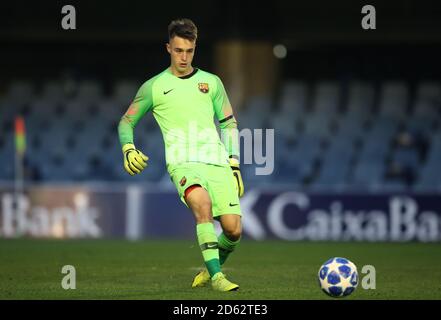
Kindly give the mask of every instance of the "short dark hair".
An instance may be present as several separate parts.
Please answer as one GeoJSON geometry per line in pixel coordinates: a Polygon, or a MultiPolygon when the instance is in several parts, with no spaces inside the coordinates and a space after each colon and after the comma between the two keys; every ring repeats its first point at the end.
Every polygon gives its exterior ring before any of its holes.
{"type": "Polygon", "coordinates": [[[176,36],[192,41],[194,41],[197,39],[197,35],[198,31],[196,26],[192,20],[184,18],[179,18],[181,19],[176,19],[170,22],[168,29],[169,40],[176,36]]]}

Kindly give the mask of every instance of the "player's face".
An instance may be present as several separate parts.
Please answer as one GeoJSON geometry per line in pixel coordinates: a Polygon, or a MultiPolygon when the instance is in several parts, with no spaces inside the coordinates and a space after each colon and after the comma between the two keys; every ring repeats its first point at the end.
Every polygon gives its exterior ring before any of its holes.
{"type": "Polygon", "coordinates": [[[193,41],[175,36],[170,41],[167,45],[167,51],[169,52],[171,59],[171,66],[173,71],[180,75],[185,75],[191,72],[193,66],[191,66],[195,50],[196,43],[193,41]]]}

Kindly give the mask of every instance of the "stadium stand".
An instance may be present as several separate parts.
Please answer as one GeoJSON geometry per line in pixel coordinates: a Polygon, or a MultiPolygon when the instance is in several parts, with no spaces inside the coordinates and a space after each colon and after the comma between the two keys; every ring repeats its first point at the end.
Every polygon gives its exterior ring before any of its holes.
{"type": "MultiPolygon", "coordinates": [[[[275,170],[270,176],[255,176],[255,165],[243,165],[242,169],[245,181],[251,186],[261,186],[277,184],[316,190],[428,191],[441,189],[441,172],[437,169],[441,159],[441,132],[440,128],[441,82],[421,81],[412,88],[405,81],[383,81],[379,83],[364,81],[353,81],[344,86],[337,81],[315,81],[294,80],[285,82],[277,98],[253,97],[236,113],[240,128],[275,128],[275,170]]],[[[26,159],[26,179],[30,181],[48,181],[53,182],[93,180],[102,181],[161,182],[166,177],[162,136],[152,116],[146,116],[136,129],[136,144],[150,156],[149,167],[141,176],[130,177],[123,171],[120,148],[117,136],[117,123],[137,89],[137,82],[129,80],[117,81],[108,95],[99,81],[89,80],[77,84],[63,81],[49,80],[38,85],[25,81],[11,82],[8,91],[0,97],[0,180],[12,180],[14,176],[14,150],[13,119],[18,114],[23,115],[26,123],[28,155],[26,159]]]]}

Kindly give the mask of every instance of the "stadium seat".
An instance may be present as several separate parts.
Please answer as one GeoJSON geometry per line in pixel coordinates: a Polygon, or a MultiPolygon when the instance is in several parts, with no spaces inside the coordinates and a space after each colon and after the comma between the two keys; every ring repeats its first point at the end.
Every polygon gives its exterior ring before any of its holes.
{"type": "Polygon", "coordinates": [[[28,103],[32,101],[35,95],[35,88],[33,84],[29,81],[22,80],[18,80],[11,83],[8,89],[7,96],[10,101],[15,103],[20,104],[28,103]]]}
{"type": "Polygon", "coordinates": [[[15,151],[14,140],[14,135],[10,132],[0,136],[0,163],[2,164],[0,167],[0,180],[9,180],[13,179],[14,171],[15,151]]]}
{"type": "Polygon", "coordinates": [[[422,132],[429,136],[435,127],[438,125],[440,116],[441,104],[441,84],[436,82],[423,82],[418,85],[416,96],[416,100],[414,105],[412,117],[408,121],[408,127],[422,132]]]}
{"type": "Polygon", "coordinates": [[[267,127],[268,123],[268,117],[270,114],[272,107],[271,100],[267,97],[254,97],[249,100],[245,105],[244,109],[236,113],[236,117],[239,123],[240,129],[244,128],[255,129],[259,129],[267,127]]]}
{"type": "Polygon", "coordinates": [[[375,140],[390,140],[397,132],[399,128],[400,123],[395,118],[388,116],[381,116],[381,115],[372,119],[370,129],[367,133],[367,138],[375,140]]]}
{"type": "Polygon", "coordinates": [[[303,124],[303,135],[308,136],[315,137],[319,139],[325,139],[332,134],[332,130],[333,118],[329,114],[325,113],[316,113],[304,118],[302,122],[303,124]]]}
{"type": "Polygon", "coordinates": [[[42,93],[40,97],[42,100],[47,101],[54,103],[58,103],[68,98],[68,93],[65,86],[64,87],[63,82],[59,81],[48,81],[43,83],[42,93]]]}
{"type": "Polygon", "coordinates": [[[391,117],[395,119],[401,120],[406,117],[409,112],[408,107],[408,101],[409,95],[407,87],[405,83],[396,81],[397,82],[386,82],[382,84],[380,92],[379,109],[379,114],[384,117],[391,117]]]}
{"type": "Polygon", "coordinates": [[[289,138],[294,139],[298,134],[298,126],[299,118],[296,117],[295,114],[285,114],[279,111],[272,116],[269,121],[268,127],[275,130],[275,135],[280,139],[284,139],[289,138]]]}
{"type": "Polygon", "coordinates": [[[366,125],[365,119],[360,118],[354,114],[349,114],[349,113],[342,116],[338,117],[336,122],[337,124],[337,131],[335,139],[349,138],[354,141],[359,140],[364,136],[367,130],[366,125]]]}
{"type": "Polygon", "coordinates": [[[340,162],[333,160],[330,160],[323,162],[317,178],[313,181],[312,187],[317,190],[318,189],[325,189],[329,191],[335,191],[342,190],[346,185],[348,181],[350,172],[350,163],[345,160],[340,162]]]}
{"type": "Polygon", "coordinates": [[[7,129],[12,130],[13,126],[13,122],[16,116],[20,115],[21,105],[8,98],[4,98],[0,100],[0,130],[7,131],[7,129]]]}
{"type": "Polygon", "coordinates": [[[392,161],[401,165],[402,166],[411,168],[413,170],[418,170],[420,163],[419,155],[417,150],[413,148],[398,148],[393,152],[392,157],[392,161]]]}
{"type": "MultiPolygon", "coordinates": [[[[302,185],[305,180],[312,174],[313,164],[308,162],[303,161],[297,157],[294,157],[288,162],[280,160],[276,163],[273,174],[270,176],[260,176],[259,180],[262,181],[265,179],[271,183],[271,179],[278,184],[288,185],[293,186],[297,186],[302,185]]],[[[248,181],[249,175],[245,175],[244,181],[248,181]]],[[[250,173],[254,175],[254,171],[250,173]]]]}
{"type": "Polygon", "coordinates": [[[413,185],[414,190],[419,191],[435,191],[440,190],[441,184],[441,172],[439,169],[439,162],[441,159],[441,155],[437,155],[437,159],[432,158],[419,170],[419,174],[418,179],[414,186],[413,185]]]}
{"type": "Polygon", "coordinates": [[[301,81],[288,81],[283,85],[280,96],[278,109],[282,114],[287,115],[301,116],[305,113],[307,108],[309,91],[306,83],[301,81]]]}
{"type": "Polygon", "coordinates": [[[100,83],[96,81],[92,80],[84,80],[86,81],[81,81],[78,85],[76,98],[79,100],[84,101],[88,103],[92,102],[96,102],[103,97],[103,89],[100,83]]]}
{"type": "MultiPolygon", "coordinates": [[[[127,102],[119,103],[118,100],[110,98],[104,98],[99,101],[96,105],[99,112],[99,118],[108,123],[109,124],[119,122],[120,119],[126,111],[128,109],[129,105],[127,102]]],[[[139,124],[139,125],[143,125],[143,121],[139,124]]]]}
{"type": "Polygon", "coordinates": [[[138,90],[142,84],[131,80],[121,80],[116,82],[113,89],[113,93],[112,100],[118,105],[124,106],[125,110],[133,100],[138,90]]]}
{"type": "Polygon", "coordinates": [[[416,96],[417,96],[417,100],[429,101],[434,102],[440,103],[441,101],[441,84],[440,82],[432,81],[423,81],[418,84],[416,96]]]}
{"type": "Polygon", "coordinates": [[[352,119],[360,119],[367,120],[371,115],[373,110],[375,97],[375,91],[373,85],[369,83],[365,82],[358,81],[354,81],[349,84],[347,107],[346,105],[346,114],[352,119]]]}
{"type": "Polygon", "coordinates": [[[392,181],[385,181],[381,182],[376,190],[377,191],[379,191],[387,193],[394,193],[405,192],[409,191],[410,188],[406,184],[399,180],[394,180],[392,181]]]}
{"type": "Polygon", "coordinates": [[[321,81],[316,84],[314,91],[312,102],[312,112],[318,114],[332,115],[340,111],[340,89],[339,85],[335,82],[329,81],[321,81]]]}
{"type": "Polygon", "coordinates": [[[322,146],[321,141],[317,136],[313,135],[302,135],[298,138],[298,142],[296,148],[296,156],[304,162],[312,162],[316,161],[320,154],[322,146]]]}
{"type": "Polygon", "coordinates": [[[384,177],[385,171],[385,165],[381,160],[377,163],[373,163],[369,161],[364,160],[356,164],[350,177],[349,182],[352,187],[365,189],[378,188],[378,185],[380,185],[384,177]]]}

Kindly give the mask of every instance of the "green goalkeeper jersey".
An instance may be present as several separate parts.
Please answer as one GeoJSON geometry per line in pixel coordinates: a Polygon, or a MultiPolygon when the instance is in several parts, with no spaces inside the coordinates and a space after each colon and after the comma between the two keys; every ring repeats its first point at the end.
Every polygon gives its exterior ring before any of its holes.
{"type": "Polygon", "coordinates": [[[169,68],[145,82],[140,88],[126,113],[122,117],[118,127],[119,138],[121,145],[133,142],[133,130],[139,121],[150,110],[160,127],[164,141],[167,167],[190,162],[199,162],[218,165],[227,165],[229,157],[239,157],[238,137],[237,124],[227,95],[221,80],[215,75],[196,68],[191,74],[183,77],[178,77],[172,74],[169,68]],[[219,121],[220,137],[216,128],[215,117],[219,121]]]}

